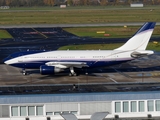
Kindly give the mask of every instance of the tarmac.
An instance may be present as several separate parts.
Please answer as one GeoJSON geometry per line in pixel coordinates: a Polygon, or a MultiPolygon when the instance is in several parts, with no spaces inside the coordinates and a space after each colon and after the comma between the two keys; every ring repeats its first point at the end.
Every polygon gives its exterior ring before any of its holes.
{"type": "Polygon", "coordinates": [[[31,74],[24,76],[20,73],[19,69],[9,66],[4,65],[0,65],[1,69],[0,70],[1,75],[0,76],[0,94],[3,95],[7,95],[12,94],[12,95],[33,94],[44,94],[65,93],[77,93],[98,92],[114,92],[143,91],[159,91],[160,89],[160,81],[159,76],[160,78],[160,72],[159,70],[155,71],[138,71],[140,72],[127,71],[123,70],[123,72],[118,70],[115,72],[111,68],[109,72],[105,72],[104,73],[105,69],[99,69],[99,71],[101,70],[104,72],[99,72],[95,70],[95,73],[83,74],[82,74],[78,76],[71,77],[67,76],[67,73],[63,73],[55,75],[41,75],[37,73],[31,74]]]}
{"type": "MultiPolygon", "coordinates": [[[[133,22],[128,23],[124,22],[126,23],[121,23],[117,22],[119,23],[101,23],[95,24],[97,23],[89,24],[72,24],[74,23],[70,24],[32,24],[16,25],[0,25],[0,28],[33,28],[31,27],[36,28],[47,28],[54,27],[52,28],[59,27],[63,27],[61,28],[66,27],[91,27],[96,26],[94,27],[105,26],[113,26],[111,27],[116,26],[126,26],[124,25],[129,26],[140,26],[144,24],[144,22],[135,22],[137,23],[133,22]]],[[[156,25],[160,25],[160,22],[157,22],[156,25]]],[[[0,11],[0,12],[4,12],[2,11],[0,11]]],[[[12,12],[14,11],[9,11],[12,12]]]]}

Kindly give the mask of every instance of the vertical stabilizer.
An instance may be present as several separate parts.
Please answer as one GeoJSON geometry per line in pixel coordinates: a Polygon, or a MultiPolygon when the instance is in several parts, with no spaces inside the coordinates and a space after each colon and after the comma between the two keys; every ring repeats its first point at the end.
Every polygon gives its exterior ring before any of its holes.
{"type": "Polygon", "coordinates": [[[154,22],[148,22],[146,23],[135,33],[133,37],[128,40],[125,44],[120,47],[114,50],[145,50],[147,46],[149,41],[154,29],[156,23],[154,22]]]}

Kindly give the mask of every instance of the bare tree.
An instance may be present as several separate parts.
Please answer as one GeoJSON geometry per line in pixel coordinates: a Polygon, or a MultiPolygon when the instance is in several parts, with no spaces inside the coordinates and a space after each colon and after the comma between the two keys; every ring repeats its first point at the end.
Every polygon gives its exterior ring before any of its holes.
{"type": "Polygon", "coordinates": [[[107,0],[101,0],[100,3],[100,5],[105,6],[107,2],[105,1],[107,0]]]}
{"type": "Polygon", "coordinates": [[[80,0],[73,0],[73,5],[75,6],[80,5],[80,0]]]}
{"type": "Polygon", "coordinates": [[[2,6],[6,5],[5,2],[5,0],[0,0],[0,6],[2,6]]]}
{"type": "Polygon", "coordinates": [[[73,1],[71,0],[67,0],[67,5],[72,6],[73,5],[73,1]]]}

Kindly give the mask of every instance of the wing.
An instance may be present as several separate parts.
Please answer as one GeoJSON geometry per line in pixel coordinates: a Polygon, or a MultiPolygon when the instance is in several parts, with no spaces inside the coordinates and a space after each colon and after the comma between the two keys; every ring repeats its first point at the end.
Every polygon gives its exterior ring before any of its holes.
{"type": "Polygon", "coordinates": [[[73,67],[80,68],[85,67],[89,67],[86,62],[48,62],[44,64],[48,66],[53,66],[64,69],[66,68],[73,67]]]}

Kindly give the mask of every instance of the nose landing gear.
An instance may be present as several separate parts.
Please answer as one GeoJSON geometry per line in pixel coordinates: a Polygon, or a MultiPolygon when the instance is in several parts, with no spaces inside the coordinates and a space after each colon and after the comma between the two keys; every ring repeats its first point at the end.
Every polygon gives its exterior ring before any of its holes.
{"type": "Polygon", "coordinates": [[[25,68],[22,69],[22,74],[25,75],[27,75],[27,70],[26,72],[25,68]]]}

